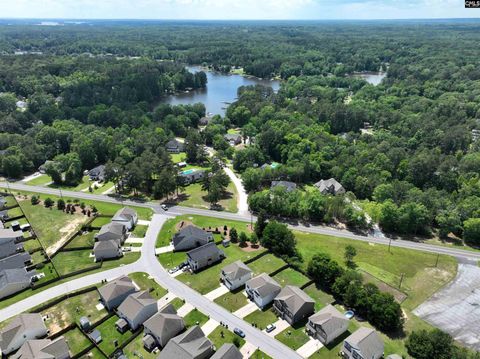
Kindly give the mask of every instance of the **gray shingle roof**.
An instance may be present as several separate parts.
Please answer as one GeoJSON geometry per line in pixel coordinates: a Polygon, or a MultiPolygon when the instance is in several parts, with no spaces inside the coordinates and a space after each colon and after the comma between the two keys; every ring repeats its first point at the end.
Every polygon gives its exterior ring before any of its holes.
{"type": "Polygon", "coordinates": [[[25,252],[21,252],[23,253],[18,253],[0,260],[0,270],[23,268],[25,267],[25,263],[31,261],[31,257],[29,253],[25,252]]]}
{"type": "Polygon", "coordinates": [[[230,343],[224,343],[216,352],[210,359],[242,359],[243,357],[241,353],[238,349],[237,347],[230,343]]]}
{"type": "Polygon", "coordinates": [[[294,182],[286,181],[272,181],[271,186],[271,188],[280,187],[278,186],[285,187],[285,188],[287,192],[290,192],[296,189],[297,187],[297,186],[294,182]]]}
{"type": "Polygon", "coordinates": [[[19,283],[30,284],[32,276],[37,272],[33,271],[27,272],[25,268],[15,268],[13,269],[0,270],[0,292],[4,288],[11,284],[17,284],[19,283]]]}
{"type": "Polygon", "coordinates": [[[369,328],[365,327],[361,327],[347,338],[344,340],[352,346],[357,349],[365,359],[376,358],[383,354],[384,348],[383,342],[380,337],[374,329],[369,328]]]}
{"type": "Polygon", "coordinates": [[[125,225],[121,223],[117,222],[110,222],[110,223],[103,225],[95,237],[99,236],[103,234],[111,234],[120,238],[124,235],[125,231],[125,225]]]}
{"type": "Polygon", "coordinates": [[[193,260],[194,261],[198,261],[203,258],[208,257],[218,252],[218,253],[223,252],[212,242],[209,243],[204,245],[197,248],[193,249],[188,252],[187,251],[187,256],[193,260]]]}
{"type": "Polygon", "coordinates": [[[173,238],[173,242],[174,246],[177,246],[183,242],[186,241],[198,242],[198,245],[202,245],[207,243],[213,239],[212,234],[207,232],[202,229],[192,225],[187,225],[178,232],[174,234],[173,238]]]}
{"type": "Polygon", "coordinates": [[[302,308],[305,303],[315,303],[313,299],[310,297],[302,290],[298,287],[289,285],[286,285],[280,292],[275,299],[275,301],[279,300],[285,303],[288,307],[291,313],[295,314],[299,310],[302,308]]]}
{"type": "Polygon", "coordinates": [[[337,192],[344,189],[342,185],[337,181],[333,178],[332,178],[325,180],[321,180],[313,185],[318,188],[321,191],[319,192],[326,193],[328,192],[336,194],[337,192]]]}
{"type": "Polygon", "coordinates": [[[209,357],[208,353],[213,354],[212,343],[208,338],[206,338],[202,330],[197,326],[193,326],[185,332],[171,339],[162,351],[158,357],[158,359],[194,359],[200,357],[209,357]]]}
{"type": "Polygon", "coordinates": [[[23,244],[17,244],[13,241],[7,241],[5,242],[0,242],[0,259],[2,259],[10,256],[17,253],[17,252],[23,248],[23,244]]]}
{"type": "Polygon", "coordinates": [[[98,289],[101,296],[105,301],[109,301],[112,299],[122,295],[132,290],[132,289],[136,290],[135,286],[130,278],[126,276],[123,276],[109,283],[98,289]]]}
{"type": "Polygon", "coordinates": [[[112,218],[112,220],[125,220],[123,219],[131,220],[136,215],[136,211],[128,207],[124,207],[120,209],[119,209],[112,218]]]}
{"type": "Polygon", "coordinates": [[[256,277],[251,279],[246,283],[250,288],[254,289],[263,297],[267,295],[276,291],[280,291],[281,287],[276,281],[265,273],[262,273],[256,277]]]}
{"type": "Polygon", "coordinates": [[[62,336],[54,340],[47,339],[37,340],[29,340],[25,342],[19,350],[12,358],[15,359],[51,359],[64,358],[69,356],[69,349],[65,339],[63,336],[62,336]]]}
{"type": "Polygon", "coordinates": [[[177,315],[175,308],[169,303],[156,314],[147,320],[144,324],[145,329],[148,329],[155,336],[162,339],[163,343],[159,343],[163,346],[172,338],[179,333],[185,328],[185,324],[183,318],[177,315]]]}
{"type": "Polygon", "coordinates": [[[96,242],[94,246],[94,252],[106,250],[112,250],[116,251],[121,247],[119,239],[110,239],[112,240],[107,240],[96,242]]]}
{"type": "Polygon", "coordinates": [[[222,269],[222,273],[223,273],[225,277],[232,281],[233,281],[242,277],[247,274],[252,272],[252,270],[240,260],[238,260],[226,266],[222,269]]]}
{"type": "Polygon", "coordinates": [[[350,321],[333,306],[329,304],[318,312],[309,317],[309,321],[317,325],[320,325],[327,335],[334,333],[350,321]]]}
{"type": "Polygon", "coordinates": [[[5,327],[0,331],[0,348],[4,350],[9,347],[10,343],[18,337],[23,337],[26,328],[32,329],[37,328],[47,334],[47,330],[43,320],[40,314],[37,313],[33,314],[21,314],[17,316],[5,327]]]}
{"type": "Polygon", "coordinates": [[[4,229],[0,229],[0,241],[4,241],[15,240],[18,238],[23,237],[23,233],[20,231],[14,231],[10,228],[2,228],[4,229]]]}
{"type": "Polygon", "coordinates": [[[136,317],[139,312],[145,307],[152,304],[156,304],[156,300],[152,298],[150,294],[146,291],[141,291],[129,295],[119,306],[118,311],[124,314],[127,318],[131,319],[136,317]]]}

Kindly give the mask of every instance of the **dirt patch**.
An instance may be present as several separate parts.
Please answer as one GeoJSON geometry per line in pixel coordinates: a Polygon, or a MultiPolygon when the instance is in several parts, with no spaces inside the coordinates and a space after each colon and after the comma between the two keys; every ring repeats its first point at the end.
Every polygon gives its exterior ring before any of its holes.
{"type": "Polygon", "coordinates": [[[402,303],[408,296],[404,293],[393,287],[373,276],[367,272],[363,271],[361,271],[365,282],[374,283],[372,284],[378,285],[377,286],[381,292],[384,292],[392,294],[398,303],[402,303]]]}
{"type": "Polygon", "coordinates": [[[47,248],[46,252],[49,254],[55,253],[69,238],[72,235],[78,230],[80,226],[84,223],[85,219],[82,214],[82,216],[72,216],[72,220],[65,226],[59,230],[61,236],[57,242],[53,245],[47,248]]]}
{"type": "Polygon", "coordinates": [[[251,246],[253,245],[249,242],[246,243],[248,244],[244,247],[238,246],[243,250],[241,251],[250,252],[254,252],[265,249],[261,246],[259,245],[251,246]]]}
{"type": "Polygon", "coordinates": [[[451,280],[451,273],[445,270],[438,268],[430,267],[432,268],[426,268],[425,270],[426,272],[428,277],[434,277],[439,279],[443,281],[447,281],[451,280]]]}
{"type": "Polygon", "coordinates": [[[183,220],[183,221],[178,222],[175,227],[176,231],[178,231],[185,227],[189,225],[193,225],[194,224],[190,221],[183,220]]]}

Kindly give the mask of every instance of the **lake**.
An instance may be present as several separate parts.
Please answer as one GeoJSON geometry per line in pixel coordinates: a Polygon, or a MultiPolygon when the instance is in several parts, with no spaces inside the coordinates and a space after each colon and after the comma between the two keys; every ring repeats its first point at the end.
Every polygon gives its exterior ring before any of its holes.
{"type": "Polygon", "coordinates": [[[387,73],[385,72],[363,72],[359,73],[354,73],[350,76],[354,77],[361,78],[368,82],[369,83],[375,86],[379,85],[383,79],[384,78],[386,77],[387,73]]]}
{"type": "Polygon", "coordinates": [[[187,93],[182,93],[170,95],[160,102],[172,105],[191,104],[200,102],[204,104],[208,115],[212,115],[219,114],[225,116],[226,107],[237,99],[237,90],[239,86],[256,85],[258,84],[272,87],[275,92],[280,88],[280,81],[276,80],[268,80],[234,74],[228,74],[205,70],[199,66],[187,66],[187,69],[192,72],[204,70],[206,72],[208,81],[206,89],[193,90],[187,93]]]}

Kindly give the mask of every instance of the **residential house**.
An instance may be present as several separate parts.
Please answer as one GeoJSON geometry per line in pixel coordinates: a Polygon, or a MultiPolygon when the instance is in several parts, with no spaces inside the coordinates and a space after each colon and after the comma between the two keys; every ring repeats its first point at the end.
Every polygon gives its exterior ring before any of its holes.
{"type": "Polygon", "coordinates": [[[21,111],[25,111],[27,108],[27,102],[23,100],[18,100],[16,103],[16,107],[21,111]]]}
{"type": "Polygon", "coordinates": [[[213,344],[204,334],[199,326],[193,326],[183,333],[171,339],[161,352],[157,359],[203,359],[210,358],[214,353],[213,344]]]}
{"type": "Polygon", "coordinates": [[[93,253],[95,257],[95,262],[99,262],[103,260],[110,259],[119,258],[123,256],[122,247],[119,239],[112,239],[108,240],[104,240],[94,243],[93,253]]]}
{"type": "Polygon", "coordinates": [[[281,286],[272,278],[265,273],[263,273],[246,282],[246,292],[249,298],[255,302],[259,308],[263,309],[264,308],[273,301],[275,297],[279,294],[281,290],[281,286]]]}
{"type": "Polygon", "coordinates": [[[241,144],[242,142],[242,136],[239,134],[226,134],[225,133],[224,138],[231,146],[235,146],[241,144]]]}
{"type": "Polygon", "coordinates": [[[127,321],[131,329],[135,330],[141,325],[149,318],[155,314],[158,310],[157,301],[146,291],[141,291],[129,295],[120,305],[117,310],[117,315],[127,321]]]}
{"type": "Polygon", "coordinates": [[[23,240],[23,233],[20,231],[15,231],[10,228],[2,228],[4,229],[0,229],[0,243],[10,241],[19,242],[23,240]]]}
{"type": "Polygon", "coordinates": [[[205,117],[200,118],[199,122],[199,126],[207,126],[210,121],[210,119],[211,118],[203,116],[205,117]]]}
{"type": "Polygon", "coordinates": [[[16,317],[0,331],[0,348],[3,355],[7,355],[17,350],[28,340],[38,339],[47,336],[48,332],[41,315],[37,313],[33,314],[21,314],[16,317]]]}
{"type": "Polygon", "coordinates": [[[247,281],[251,279],[252,275],[252,270],[246,265],[242,261],[238,260],[226,266],[222,269],[221,276],[221,280],[228,289],[232,291],[244,285],[247,281]]]}
{"type": "Polygon", "coordinates": [[[93,181],[103,182],[105,178],[105,165],[100,165],[96,167],[95,167],[89,171],[88,172],[89,178],[92,182],[93,181]]]}
{"type": "Polygon", "coordinates": [[[217,247],[214,242],[209,243],[194,249],[190,250],[187,254],[187,260],[190,267],[193,272],[196,272],[211,265],[221,261],[225,258],[224,252],[217,247]]]}
{"type": "Polygon", "coordinates": [[[173,235],[172,242],[175,251],[183,251],[192,249],[206,244],[213,241],[213,237],[212,233],[208,232],[197,227],[192,225],[187,225],[179,231],[173,235]]]}
{"type": "Polygon", "coordinates": [[[99,241],[110,240],[114,239],[119,240],[122,245],[127,237],[127,229],[124,223],[118,222],[110,222],[110,223],[103,225],[100,230],[95,236],[95,240],[99,241]]]}
{"type": "Polygon", "coordinates": [[[117,307],[131,294],[135,293],[137,289],[130,278],[126,276],[123,276],[105,285],[98,289],[100,296],[102,302],[106,308],[110,311],[117,307]]]}
{"type": "Polygon", "coordinates": [[[174,139],[167,142],[166,147],[167,152],[173,153],[177,153],[184,152],[185,147],[184,143],[181,142],[175,139],[174,139]]]}
{"type": "MultiPolygon", "coordinates": [[[[0,210],[0,221],[4,222],[5,221],[9,219],[9,215],[7,210],[0,210]]],[[[3,226],[2,228],[4,228],[3,226]]]]}
{"type": "Polygon", "coordinates": [[[12,269],[8,269],[0,270],[0,299],[4,298],[19,292],[31,286],[32,278],[36,273],[35,271],[26,272],[28,271],[24,268],[14,268],[12,269]]]}
{"type": "Polygon", "coordinates": [[[127,230],[130,230],[137,224],[138,220],[138,216],[136,211],[128,207],[123,207],[116,212],[112,219],[112,222],[122,223],[126,226],[127,230]]]}
{"type": "Polygon", "coordinates": [[[3,259],[13,255],[22,251],[23,251],[23,245],[20,243],[16,243],[13,241],[6,241],[4,242],[0,242],[0,259],[3,259]]]}
{"type": "Polygon", "coordinates": [[[310,315],[314,313],[314,309],[315,301],[297,286],[286,285],[274,299],[273,308],[274,312],[276,312],[278,316],[285,320],[291,325],[309,317],[310,315]]]}
{"type": "Polygon", "coordinates": [[[168,304],[144,323],[144,333],[145,335],[143,339],[144,345],[147,350],[151,350],[155,347],[158,346],[162,348],[166,346],[169,340],[181,333],[185,328],[185,323],[182,317],[178,316],[174,307],[170,304],[168,304]]]}
{"type": "Polygon", "coordinates": [[[210,359],[241,359],[244,357],[236,346],[230,343],[225,343],[220,347],[210,359]]]}
{"type": "Polygon", "coordinates": [[[55,161],[47,160],[40,166],[39,165],[38,171],[43,174],[45,174],[47,169],[49,165],[51,165],[55,164],[55,161]]]}
{"type": "Polygon", "coordinates": [[[2,196],[0,196],[0,210],[2,210],[6,207],[7,203],[7,200],[2,196]]]}
{"type": "Polygon", "coordinates": [[[180,176],[184,184],[188,185],[189,184],[197,182],[201,180],[205,177],[206,173],[206,171],[202,170],[188,170],[180,173],[180,176]]]}
{"type": "Polygon", "coordinates": [[[316,339],[320,340],[324,344],[328,344],[332,342],[337,338],[348,330],[349,320],[332,305],[328,305],[313,315],[309,317],[306,327],[307,333],[316,339]]]}
{"type": "Polygon", "coordinates": [[[29,340],[24,343],[16,354],[12,356],[12,359],[66,359],[70,358],[69,348],[65,339],[62,335],[54,340],[47,339],[33,340],[29,340]]]}
{"type": "Polygon", "coordinates": [[[294,182],[286,181],[272,181],[271,184],[271,189],[273,189],[277,187],[284,187],[287,192],[290,192],[294,191],[297,187],[297,186],[294,182]]]}
{"type": "Polygon", "coordinates": [[[313,185],[317,187],[320,192],[325,195],[329,194],[333,195],[344,194],[346,191],[344,187],[337,181],[333,178],[331,178],[327,180],[321,180],[313,185]]]}
{"type": "Polygon", "coordinates": [[[18,268],[22,268],[30,264],[31,264],[31,257],[29,253],[27,252],[21,252],[23,253],[18,253],[0,260],[0,270],[14,269],[18,268]]]}
{"type": "Polygon", "coordinates": [[[348,359],[378,359],[382,357],[384,352],[384,344],[377,332],[373,329],[365,327],[361,327],[356,331],[344,340],[344,343],[341,352],[343,358],[348,359]]]}

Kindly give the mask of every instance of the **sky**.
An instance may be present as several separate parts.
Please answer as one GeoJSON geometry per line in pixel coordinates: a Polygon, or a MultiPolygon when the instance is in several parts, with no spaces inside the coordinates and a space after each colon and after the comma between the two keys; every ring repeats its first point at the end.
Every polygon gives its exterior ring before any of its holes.
{"type": "Polygon", "coordinates": [[[39,18],[98,19],[192,19],[205,20],[280,19],[285,20],[346,19],[404,19],[427,18],[480,18],[480,9],[465,9],[463,0],[0,0],[0,18],[39,18]]]}

